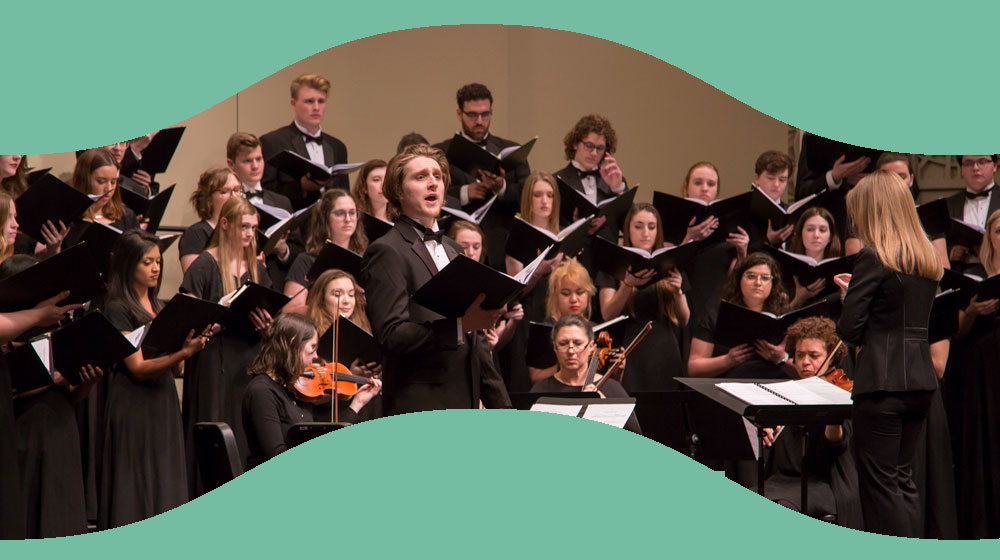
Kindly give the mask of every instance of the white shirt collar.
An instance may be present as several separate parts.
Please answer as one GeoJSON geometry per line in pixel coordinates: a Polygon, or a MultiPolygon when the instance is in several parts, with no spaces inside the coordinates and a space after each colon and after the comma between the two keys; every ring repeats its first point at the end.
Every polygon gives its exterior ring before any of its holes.
{"type": "Polygon", "coordinates": [[[314,135],[306,131],[297,121],[292,121],[296,127],[303,135],[316,138],[320,138],[322,134],[321,128],[317,130],[316,134],[314,135]]]}
{"type": "Polygon", "coordinates": [[[574,159],[570,161],[571,165],[577,169],[581,171],[593,171],[598,169],[598,167],[595,167],[589,170],[584,168],[583,166],[574,159]]]}

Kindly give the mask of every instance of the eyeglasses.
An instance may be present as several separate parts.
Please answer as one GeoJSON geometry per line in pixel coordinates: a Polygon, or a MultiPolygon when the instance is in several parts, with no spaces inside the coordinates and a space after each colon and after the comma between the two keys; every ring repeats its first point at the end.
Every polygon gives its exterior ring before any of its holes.
{"type": "Polygon", "coordinates": [[[744,272],[743,278],[751,282],[755,282],[759,281],[762,283],[768,283],[772,281],[772,276],[768,274],[759,274],[751,272],[744,272]]]}
{"type": "Polygon", "coordinates": [[[606,145],[596,145],[586,141],[581,143],[586,151],[591,152],[604,153],[607,149],[606,145]]]}
{"type": "Polygon", "coordinates": [[[560,352],[565,352],[571,350],[579,350],[585,347],[590,341],[577,341],[561,340],[556,342],[556,346],[560,352]]]}
{"type": "Polygon", "coordinates": [[[334,210],[331,214],[335,217],[342,220],[348,219],[352,219],[352,220],[357,218],[357,210],[334,210]]]}
{"type": "Polygon", "coordinates": [[[993,160],[990,158],[980,158],[982,159],[970,160],[963,159],[961,166],[964,168],[971,168],[975,166],[982,167],[987,167],[993,163],[993,160]]]}
{"type": "Polygon", "coordinates": [[[476,112],[466,111],[462,111],[463,115],[469,119],[473,121],[479,120],[481,117],[484,121],[490,119],[492,115],[492,111],[476,112]]]}

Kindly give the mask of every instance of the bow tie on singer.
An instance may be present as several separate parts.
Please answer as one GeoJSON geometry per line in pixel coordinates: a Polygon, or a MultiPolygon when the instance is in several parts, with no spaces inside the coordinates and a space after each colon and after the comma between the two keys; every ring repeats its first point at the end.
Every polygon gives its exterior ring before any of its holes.
{"type": "Polygon", "coordinates": [[[599,178],[600,176],[600,169],[595,169],[593,170],[587,170],[589,171],[582,170],[578,170],[580,175],[581,179],[590,176],[590,177],[599,178]]]}
{"type": "Polygon", "coordinates": [[[973,193],[968,190],[964,191],[966,199],[969,200],[974,200],[982,198],[985,198],[989,196],[993,189],[992,188],[983,191],[980,193],[973,193]]]}
{"type": "Polygon", "coordinates": [[[310,136],[306,135],[303,135],[304,140],[306,144],[312,142],[317,144],[322,145],[322,138],[317,136],[317,137],[310,136]]]}

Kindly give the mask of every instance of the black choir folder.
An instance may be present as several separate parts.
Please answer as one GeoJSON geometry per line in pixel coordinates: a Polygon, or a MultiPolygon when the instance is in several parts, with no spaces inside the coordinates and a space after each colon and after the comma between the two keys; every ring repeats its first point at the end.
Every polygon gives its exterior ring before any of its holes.
{"type": "Polygon", "coordinates": [[[958,321],[960,309],[964,309],[968,304],[970,298],[965,298],[963,293],[952,289],[948,289],[937,294],[933,303],[928,324],[928,340],[932,344],[941,340],[948,339],[957,333],[959,328],[958,321]]]}
{"type": "Polygon", "coordinates": [[[313,210],[318,201],[293,213],[282,209],[259,202],[251,203],[259,210],[260,226],[258,230],[258,251],[267,254],[271,252],[285,233],[300,228],[310,219],[313,210]]]}
{"type": "Polygon", "coordinates": [[[41,230],[46,221],[50,220],[57,228],[60,220],[67,225],[77,220],[94,203],[94,199],[47,173],[15,200],[18,214],[17,218],[20,230],[37,241],[44,242],[41,230]]]}
{"type": "Polygon", "coordinates": [[[361,167],[365,163],[350,163],[338,164],[330,167],[313,162],[308,158],[288,150],[283,150],[270,158],[267,163],[275,167],[285,174],[297,179],[309,174],[314,181],[324,181],[335,175],[349,173],[361,167]]]}
{"type": "Polygon", "coordinates": [[[222,324],[227,327],[252,331],[256,330],[250,318],[250,312],[258,308],[266,310],[272,317],[276,317],[279,312],[290,300],[288,296],[254,282],[248,281],[235,291],[227,294],[220,300],[219,304],[228,307],[228,311],[224,313],[222,324]]]}
{"type": "MultiPolygon", "coordinates": [[[[140,167],[151,175],[165,172],[174,154],[185,131],[185,127],[173,127],[160,130],[153,138],[148,145],[142,152],[141,160],[136,162],[136,167],[140,167]]],[[[129,167],[125,164],[124,159],[136,158],[131,150],[126,150],[126,155],[123,159],[122,168],[129,167]]]]}
{"type": "Polygon", "coordinates": [[[307,274],[306,278],[308,282],[315,282],[321,274],[330,269],[338,269],[352,274],[355,279],[359,277],[363,260],[363,256],[350,250],[328,241],[324,245],[307,274]]]}
{"type": "Polygon", "coordinates": [[[150,325],[141,327],[142,331],[136,334],[137,338],[131,341],[137,347],[141,347],[148,358],[155,353],[166,353],[180,350],[191,330],[200,335],[209,326],[217,321],[225,311],[225,307],[216,303],[202,300],[188,294],[178,293],[166,304],[150,325]]]}
{"type": "Polygon", "coordinates": [[[946,235],[950,228],[951,219],[949,214],[947,200],[946,198],[941,198],[916,206],[918,216],[925,231],[928,236],[933,239],[946,235]]]}
{"type": "Polygon", "coordinates": [[[749,209],[751,193],[747,192],[728,198],[706,202],[697,198],[683,198],[654,190],[653,197],[653,204],[660,214],[664,230],[664,239],[675,244],[680,243],[684,238],[691,220],[695,218],[695,225],[701,223],[710,216],[715,216],[719,221],[719,225],[714,233],[704,241],[711,243],[725,240],[729,234],[736,231],[737,226],[745,222],[749,209]]]}
{"type": "Polygon", "coordinates": [[[715,330],[715,344],[731,348],[746,343],[752,343],[759,338],[774,344],[780,343],[784,338],[786,329],[801,318],[823,315],[826,309],[825,300],[779,316],[765,312],[758,312],[724,301],[720,301],[715,330]]]}
{"type": "Polygon", "coordinates": [[[546,249],[519,273],[513,277],[468,258],[463,255],[459,255],[416,291],[412,297],[414,301],[428,309],[448,318],[461,318],[481,293],[486,296],[480,307],[484,309],[500,309],[519,296],[537,267],[545,259],[550,249],[546,249]]]}
{"type": "Polygon", "coordinates": [[[561,179],[556,177],[560,194],[561,217],[567,222],[574,222],[574,211],[576,211],[577,218],[585,216],[607,216],[609,222],[613,224],[621,224],[625,216],[631,208],[638,186],[630,188],[620,195],[601,201],[595,205],[582,192],[578,191],[561,179]]]}
{"type": "Polygon", "coordinates": [[[958,300],[963,308],[968,305],[974,295],[980,301],[1000,298],[1000,275],[994,275],[984,279],[974,275],[958,273],[948,269],[944,269],[944,273],[940,282],[941,287],[945,289],[953,289],[959,293],[958,300]]]}
{"type": "Polygon", "coordinates": [[[875,171],[875,165],[883,150],[861,147],[826,138],[810,133],[805,133],[802,140],[802,151],[806,154],[808,168],[816,173],[823,174],[832,169],[834,164],[841,156],[845,157],[845,162],[850,162],[863,157],[868,157],[870,161],[868,167],[863,171],[870,172],[875,171]]]}
{"type": "Polygon", "coordinates": [[[985,229],[975,224],[968,223],[952,217],[948,231],[948,245],[959,245],[971,248],[977,248],[982,242],[985,233],[985,229]]]}
{"type": "Polygon", "coordinates": [[[499,155],[494,155],[457,132],[451,140],[446,156],[449,162],[471,175],[476,175],[476,171],[481,169],[499,176],[501,169],[510,172],[527,162],[527,158],[537,140],[537,136],[522,145],[517,145],[502,149],[499,155]]]}
{"type": "MultiPolygon", "coordinates": [[[[854,256],[834,257],[817,261],[811,257],[790,252],[765,244],[765,248],[779,263],[780,269],[787,279],[794,277],[798,279],[801,285],[808,286],[819,279],[831,280],[836,274],[849,273],[853,270],[854,256]]],[[[832,289],[835,286],[827,286],[832,289]]]]}
{"type": "Polygon", "coordinates": [[[568,258],[576,257],[584,248],[588,235],[590,216],[580,219],[563,229],[557,234],[553,234],[549,231],[535,226],[518,217],[511,223],[510,233],[506,245],[507,254],[521,263],[528,263],[535,259],[539,252],[551,245],[550,254],[554,255],[561,252],[568,258]]]}
{"type": "MultiPolygon", "coordinates": [[[[382,362],[382,355],[372,335],[345,317],[341,317],[338,322],[339,332],[338,362],[349,366],[356,358],[360,358],[362,363],[382,362]]],[[[320,338],[317,350],[318,355],[329,362],[333,362],[334,329],[332,325],[320,338]]]]}
{"type": "Polygon", "coordinates": [[[176,185],[172,185],[156,194],[150,196],[146,195],[142,186],[127,177],[121,177],[121,191],[122,202],[138,216],[142,216],[143,220],[148,220],[147,231],[153,234],[158,229],[172,194],[173,190],[176,185]]]}
{"type": "Polygon", "coordinates": [[[701,242],[691,242],[678,246],[666,247],[656,250],[651,253],[639,248],[620,246],[603,238],[596,238],[593,248],[596,262],[599,269],[611,275],[620,281],[624,279],[627,271],[631,268],[632,273],[653,269],[656,274],[653,280],[665,276],[670,270],[687,266],[697,255],[701,246],[701,242]]]}
{"type": "Polygon", "coordinates": [[[81,243],[5,279],[0,282],[0,312],[12,312],[31,308],[40,302],[55,296],[64,291],[70,291],[69,297],[58,302],[62,305],[81,303],[91,300],[103,293],[104,287],[100,274],[91,256],[85,243],[81,243]]]}
{"type": "Polygon", "coordinates": [[[11,375],[11,382],[15,394],[23,393],[37,388],[48,386],[53,384],[51,343],[48,334],[33,339],[24,344],[17,347],[4,356],[11,375]]]}
{"type": "Polygon", "coordinates": [[[52,361],[53,369],[57,370],[73,385],[80,384],[79,370],[86,364],[101,367],[107,374],[109,367],[134,353],[136,349],[124,335],[116,329],[104,315],[99,312],[93,311],[51,334],[52,361]]]}
{"type": "Polygon", "coordinates": [[[778,230],[790,224],[795,224],[804,211],[811,207],[828,205],[832,195],[831,191],[826,190],[806,197],[784,208],[777,202],[773,200],[755,185],[751,190],[750,207],[750,215],[754,222],[762,231],[766,231],[769,220],[773,230],[778,230]]]}
{"type": "Polygon", "coordinates": [[[364,229],[370,243],[384,235],[393,228],[394,224],[380,219],[370,214],[364,212],[360,212],[360,221],[363,225],[364,229]]]}

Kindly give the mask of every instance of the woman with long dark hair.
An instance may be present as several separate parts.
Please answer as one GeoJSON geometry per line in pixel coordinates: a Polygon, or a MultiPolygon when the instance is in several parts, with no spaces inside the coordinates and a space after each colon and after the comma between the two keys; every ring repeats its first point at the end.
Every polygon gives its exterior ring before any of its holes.
{"type": "MultiPolygon", "coordinates": [[[[173,374],[180,364],[205,347],[206,337],[191,331],[181,348],[164,355],[148,356],[140,349],[126,358],[110,374],[106,397],[100,492],[99,527],[103,529],[122,526],[166,511],[187,502],[187,480],[185,472],[184,437],[179,404],[173,374]]],[[[103,313],[118,330],[128,333],[152,321],[162,307],[157,297],[162,261],[157,237],[140,230],[125,232],[117,241],[112,253],[108,283],[108,297],[103,313]]]]}

